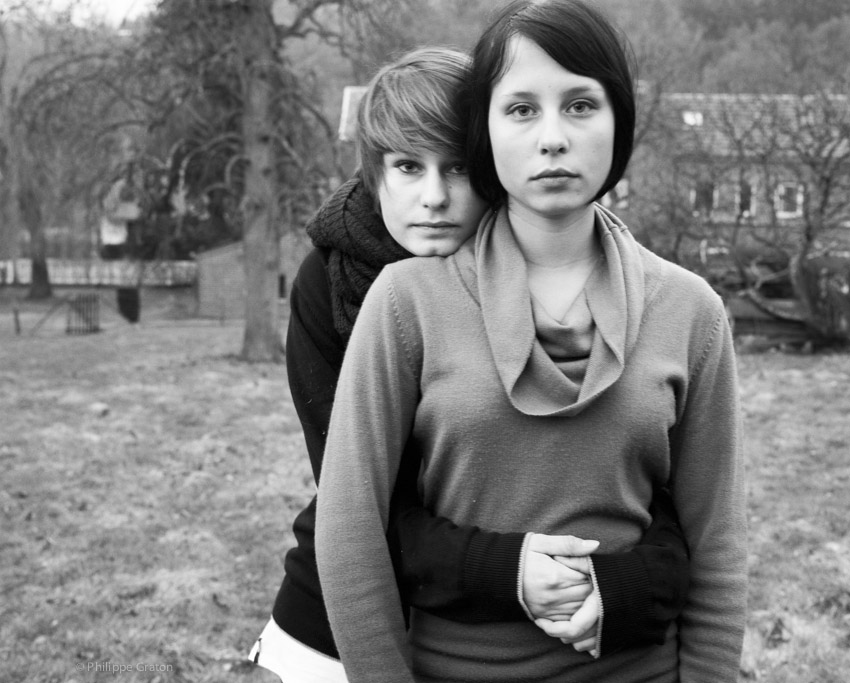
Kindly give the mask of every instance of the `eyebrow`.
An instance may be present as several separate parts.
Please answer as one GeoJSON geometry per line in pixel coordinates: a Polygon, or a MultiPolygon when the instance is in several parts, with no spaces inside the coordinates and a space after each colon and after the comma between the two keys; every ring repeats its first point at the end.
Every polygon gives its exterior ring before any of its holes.
{"type": "MultiPolygon", "coordinates": [[[[562,94],[572,97],[591,94],[596,95],[605,94],[605,88],[601,86],[577,86],[569,89],[562,94]]],[[[534,99],[538,95],[533,91],[522,90],[506,93],[500,97],[506,98],[527,99],[534,99]]]]}

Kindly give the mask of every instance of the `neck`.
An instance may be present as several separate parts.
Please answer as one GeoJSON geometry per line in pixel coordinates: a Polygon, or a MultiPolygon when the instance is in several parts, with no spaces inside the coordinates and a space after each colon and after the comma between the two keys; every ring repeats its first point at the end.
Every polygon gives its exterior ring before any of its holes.
{"type": "Polygon", "coordinates": [[[592,205],[577,213],[555,219],[550,219],[525,211],[520,207],[516,209],[509,205],[508,214],[515,238],[526,261],[531,264],[548,268],[564,267],[596,257],[600,251],[594,230],[595,210],[592,205]]]}

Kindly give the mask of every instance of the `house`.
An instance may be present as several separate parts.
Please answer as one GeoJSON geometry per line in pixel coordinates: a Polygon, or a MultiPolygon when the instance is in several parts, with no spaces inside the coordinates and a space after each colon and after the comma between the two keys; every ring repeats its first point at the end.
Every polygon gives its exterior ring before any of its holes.
{"type": "Polygon", "coordinates": [[[826,337],[850,337],[850,124],[850,100],[846,95],[828,94],[798,95],[677,93],[659,96],[646,146],[637,154],[630,173],[634,195],[644,200],[643,212],[667,230],[665,237],[677,247],[676,259],[706,276],[717,287],[728,291],[746,289],[750,298],[771,316],[790,321],[803,321],[826,337]],[[793,297],[797,310],[790,312],[764,296],[793,297]]]}
{"type": "MultiPolygon", "coordinates": [[[[656,128],[669,143],[665,152],[685,192],[685,207],[696,220],[689,223],[716,229],[724,226],[748,229],[790,247],[796,239],[784,239],[795,233],[803,239],[823,238],[850,227],[850,102],[845,95],[821,94],[817,95],[717,94],[676,93],[662,95],[656,128]]],[[[715,234],[728,239],[729,231],[715,230],[715,234]]]]}

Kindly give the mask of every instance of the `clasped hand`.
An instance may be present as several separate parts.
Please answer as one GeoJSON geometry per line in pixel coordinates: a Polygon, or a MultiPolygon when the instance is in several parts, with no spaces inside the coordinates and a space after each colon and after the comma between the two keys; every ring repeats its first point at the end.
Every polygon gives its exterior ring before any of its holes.
{"type": "Polygon", "coordinates": [[[549,635],[560,639],[563,643],[572,645],[578,652],[593,652],[596,642],[599,613],[599,599],[592,582],[589,555],[598,548],[599,542],[584,540],[571,536],[552,536],[534,533],[530,538],[523,573],[523,599],[537,626],[549,635]]]}

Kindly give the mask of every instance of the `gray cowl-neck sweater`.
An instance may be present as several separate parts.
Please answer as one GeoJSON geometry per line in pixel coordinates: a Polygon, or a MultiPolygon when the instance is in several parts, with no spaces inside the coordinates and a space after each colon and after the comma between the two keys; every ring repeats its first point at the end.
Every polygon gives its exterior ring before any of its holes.
{"type": "Polygon", "coordinates": [[[745,619],[746,569],[744,482],[736,376],[731,336],[721,301],[702,279],[642,249],[614,216],[598,206],[596,223],[605,258],[585,289],[595,333],[580,387],[548,357],[537,337],[524,264],[504,211],[485,218],[476,237],[452,257],[408,260],[385,268],[367,295],[350,342],[340,378],[323,465],[317,517],[317,559],[329,617],[347,674],[351,682],[454,681],[736,681],[745,619]],[[691,553],[691,587],[683,615],[662,646],[631,649],[595,660],[547,636],[531,622],[469,625],[414,611],[410,633],[406,633],[384,534],[392,485],[408,436],[423,455],[422,486],[425,506],[460,523],[480,525],[499,531],[518,528],[601,540],[601,552],[619,552],[635,544],[648,523],[653,486],[669,485],[691,553]]]}

